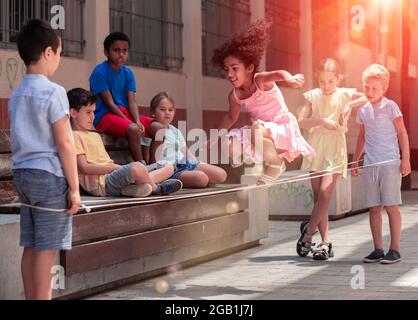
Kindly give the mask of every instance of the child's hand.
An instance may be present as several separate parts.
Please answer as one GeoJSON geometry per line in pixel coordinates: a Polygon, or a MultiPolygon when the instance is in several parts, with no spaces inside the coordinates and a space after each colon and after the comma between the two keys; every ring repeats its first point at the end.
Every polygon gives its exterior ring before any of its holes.
{"type": "Polygon", "coordinates": [[[298,89],[296,88],[301,88],[304,84],[304,75],[300,74],[295,74],[297,75],[293,75],[292,78],[287,81],[288,85],[293,88],[298,89]]]}
{"type": "Polygon", "coordinates": [[[141,132],[142,135],[145,131],[145,129],[143,125],[139,120],[136,124],[137,124],[141,132]]]}
{"type": "Polygon", "coordinates": [[[359,176],[358,165],[358,163],[355,163],[351,165],[351,175],[355,177],[358,176],[359,176]]]}
{"type": "Polygon", "coordinates": [[[350,105],[348,103],[344,108],[341,114],[340,115],[339,119],[339,123],[342,127],[344,124],[345,119],[348,119],[349,115],[350,116],[352,109],[350,105]]]}
{"type": "Polygon", "coordinates": [[[329,130],[335,130],[339,129],[337,127],[337,123],[334,121],[330,119],[326,118],[324,118],[323,120],[322,118],[322,123],[323,127],[324,127],[329,130]]]}
{"type": "Polygon", "coordinates": [[[401,167],[400,167],[403,178],[404,177],[408,176],[411,172],[411,165],[409,160],[407,159],[402,159],[401,163],[401,167]]]}
{"type": "Polygon", "coordinates": [[[75,215],[78,211],[80,207],[81,202],[79,190],[75,190],[75,191],[70,189],[70,190],[67,195],[68,206],[69,210],[68,209],[67,214],[71,215],[75,215]]]}

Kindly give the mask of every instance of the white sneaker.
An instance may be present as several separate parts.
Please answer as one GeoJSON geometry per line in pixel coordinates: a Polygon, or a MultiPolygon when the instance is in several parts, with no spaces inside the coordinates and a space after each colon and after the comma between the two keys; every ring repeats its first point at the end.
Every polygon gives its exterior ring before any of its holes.
{"type": "Polygon", "coordinates": [[[145,184],[141,184],[135,185],[135,184],[124,187],[121,191],[121,194],[125,196],[137,198],[145,197],[151,194],[152,192],[152,186],[149,184],[143,183],[145,184]]]}

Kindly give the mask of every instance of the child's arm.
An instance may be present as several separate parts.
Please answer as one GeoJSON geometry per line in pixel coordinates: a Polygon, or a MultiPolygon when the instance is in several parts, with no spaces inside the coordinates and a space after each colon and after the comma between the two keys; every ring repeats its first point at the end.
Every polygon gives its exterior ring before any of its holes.
{"type": "Polygon", "coordinates": [[[358,92],[357,92],[352,95],[352,98],[350,102],[348,102],[344,108],[340,118],[340,123],[342,123],[342,120],[348,118],[352,111],[352,110],[356,110],[366,104],[368,101],[364,93],[358,92]]]}
{"type": "Polygon", "coordinates": [[[136,102],[135,94],[133,91],[129,91],[127,96],[128,100],[128,109],[133,118],[135,122],[141,130],[143,132],[145,131],[144,127],[140,121],[139,118],[139,113],[138,106],[136,102]]]}
{"type": "Polygon", "coordinates": [[[115,103],[111,94],[108,90],[107,92],[104,92],[100,93],[101,96],[104,102],[108,108],[110,112],[122,118],[127,119],[127,117],[123,114],[119,108],[115,103]]]}
{"type": "Polygon", "coordinates": [[[68,214],[75,215],[78,211],[81,203],[79,191],[79,184],[75,151],[74,144],[69,130],[70,126],[68,117],[66,116],[52,124],[53,133],[57,149],[63,170],[69,186],[69,191],[67,196],[69,211],[68,209],[68,214]]]}
{"type": "Polygon", "coordinates": [[[407,132],[404,124],[403,117],[398,117],[393,120],[397,133],[398,137],[402,155],[401,166],[401,171],[403,178],[411,173],[410,156],[410,151],[409,140],[407,132]]]}
{"type": "Polygon", "coordinates": [[[237,103],[233,95],[233,92],[231,92],[228,98],[229,102],[229,110],[221,122],[220,127],[219,125],[218,130],[223,129],[229,130],[237,121],[239,117],[241,109],[240,105],[237,103]]]}
{"type": "Polygon", "coordinates": [[[160,158],[160,154],[157,155],[158,151],[161,150],[161,147],[164,143],[164,138],[157,140],[156,137],[159,130],[165,130],[163,126],[158,122],[157,121],[153,121],[150,125],[150,136],[151,136],[153,140],[150,147],[149,158],[150,163],[155,163],[160,158]]]}
{"type": "Polygon", "coordinates": [[[266,72],[262,72],[258,73],[255,79],[259,88],[268,89],[271,88],[264,88],[264,85],[270,85],[274,82],[284,82],[290,87],[295,88],[299,88],[303,86],[304,82],[304,76],[301,74],[292,75],[288,72],[284,70],[278,70],[276,71],[266,72]]]}
{"type": "MultiPolygon", "coordinates": [[[[225,115],[217,129],[219,130],[217,131],[224,129],[229,130],[238,120],[241,111],[241,107],[240,106],[236,101],[233,93],[232,90],[228,97],[229,103],[229,110],[227,114],[225,115]]],[[[206,147],[212,148],[212,146],[216,144],[220,136],[220,134],[219,133],[215,141],[209,141],[209,145],[206,147]]]]}
{"type": "Polygon", "coordinates": [[[299,119],[298,120],[300,128],[310,129],[310,128],[318,126],[322,126],[327,129],[332,130],[337,130],[337,126],[335,122],[335,121],[326,118],[320,119],[311,119],[312,113],[312,105],[309,101],[305,100],[305,104],[301,111],[299,115],[299,119]]]}
{"type": "Polygon", "coordinates": [[[364,125],[360,125],[359,128],[359,132],[358,136],[357,143],[353,159],[352,170],[352,176],[357,176],[359,175],[358,170],[358,162],[364,152],[365,136],[365,129],[364,125]]]}
{"type": "Polygon", "coordinates": [[[96,164],[88,163],[86,156],[83,154],[79,154],[81,155],[77,155],[77,166],[80,173],[84,175],[103,175],[108,174],[119,168],[120,166],[114,163],[101,165],[96,164]]]}

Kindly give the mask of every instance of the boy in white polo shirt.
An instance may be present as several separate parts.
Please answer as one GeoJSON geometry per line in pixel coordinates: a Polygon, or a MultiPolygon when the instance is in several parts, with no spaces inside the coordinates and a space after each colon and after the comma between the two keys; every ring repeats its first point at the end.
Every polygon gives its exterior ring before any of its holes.
{"type": "MultiPolygon", "coordinates": [[[[408,133],[405,128],[401,111],[395,102],[384,97],[389,85],[390,75],[386,68],[377,64],[373,64],[366,69],[363,74],[364,93],[369,101],[357,112],[357,121],[360,125],[360,129],[354,158],[354,162],[359,160],[364,150],[365,154],[364,164],[367,166],[362,173],[366,194],[366,203],[370,210],[370,224],[375,250],[362,260],[366,263],[380,262],[384,264],[392,264],[401,260],[400,250],[401,216],[399,207],[402,203],[401,196],[401,179],[411,173],[408,133]],[[388,214],[391,237],[390,249],[385,256],[382,239],[382,210],[383,206],[388,214]],[[399,145],[402,152],[402,160],[399,151],[399,145]]],[[[352,174],[358,176],[357,162],[353,167],[352,174]]]]}

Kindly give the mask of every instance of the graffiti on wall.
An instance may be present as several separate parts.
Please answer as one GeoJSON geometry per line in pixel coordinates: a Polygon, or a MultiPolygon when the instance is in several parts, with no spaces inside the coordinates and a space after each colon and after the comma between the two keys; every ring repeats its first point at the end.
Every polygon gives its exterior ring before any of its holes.
{"type": "Polygon", "coordinates": [[[16,59],[14,58],[9,58],[7,61],[6,66],[6,70],[7,78],[9,85],[10,89],[13,89],[14,84],[16,80],[18,72],[18,63],[16,59]]]}
{"type": "Polygon", "coordinates": [[[20,66],[18,60],[15,58],[11,57],[4,60],[0,60],[0,82],[2,79],[6,80],[10,89],[13,90],[15,86],[17,83],[19,76],[23,79],[26,73],[26,67],[23,62],[22,62],[20,66]],[[3,68],[3,63],[4,65],[4,71],[3,68]]]}
{"type": "Polygon", "coordinates": [[[287,183],[275,186],[269,189],[269,193],[271,197],[280,203],[280,201],[284,201],[289,204],[293,206],[301,206],[305,209],[308,209],[312,207],[314,202],[312,189],[299,182],[290,182],[292,183],[287,183]]]}

